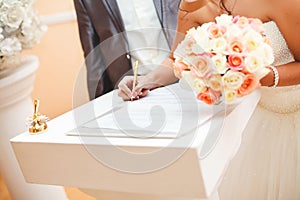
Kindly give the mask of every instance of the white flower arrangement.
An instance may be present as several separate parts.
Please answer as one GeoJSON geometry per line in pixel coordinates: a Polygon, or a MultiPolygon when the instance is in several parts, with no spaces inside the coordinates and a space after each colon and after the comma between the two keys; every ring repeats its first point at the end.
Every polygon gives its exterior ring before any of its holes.
{"type": "Polygon", "coordinates": [[[36,11],[33,7],[34,0],[0,0],[0,71],[18,63],[20,55],[23,49],[28,49],[32,48],[37,44],[38,44],[47,27],[41,23],[36,11]]]}

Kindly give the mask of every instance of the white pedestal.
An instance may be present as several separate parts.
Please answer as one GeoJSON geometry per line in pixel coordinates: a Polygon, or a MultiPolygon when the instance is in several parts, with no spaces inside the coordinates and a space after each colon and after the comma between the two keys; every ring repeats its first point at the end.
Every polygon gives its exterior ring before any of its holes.
{"type": "Polygon", "coordinates": [[[9,140],[20,133],[26,131],[28,128],[25,123],[28,116],[32,115],[33,111],[33,104],[30,95],[32,91],[35,77],[35,73],[38,67],[38,59],[34,56],[27,56],[21,66],[14,69],[13,72],[0,79],[0,150],[1,154],[0,159],[0,172],[6,184],[12,199],[17,200],[55,200],[62,200],[67,199],[63,188],[59,187],[33,184],[26,183],[17,161],[9,140]]]}
{"type": "Polygon", "coordinates": [[[165,196],[174,197],[170,199],[201,199],[213,195],[230,161],[238,149],[242,132],[259,99],[259,93],[253,93],[227,115],[214,116],[216,120],[221,122],[218,130],[212,130],[219,135],[213,139],[214,144],[211,149],[201,156],[202,149],[214,134],[203,137],[207,132],[212,121],[208,121],[197,129],[197,133],[188,147],[188,149],[184,142],[188,135],[179,138],[173,145],[169,145],[174,140],[166,138],[153,138],[147,139],[114,137],[76,136],[69,136],[65,133],[101,115],[112,109],[112,93],[109,93],[48,122],[49,130],[39,135],[30,135],[27,131],[11,140],[16,155],[26,180],[31,183],[61,185],[88,189],[89,192],[106,191],[116,192],[122,195],[108,194],[109,198],[98,192],[98,196],[108,200],[130,199],[169,199],[165,196]],[[123,169],[127,168],[144,167],[168,160],[170,155],[179,155],[178,152],[183,154],[168,165],[155,171],[140,173],[127,173],[107,165],[103,160],[110,161],[118,165],[123,169]],[[151,157],[153,161],[144,157],[126,156],[115,149],[140,154],[159,151],[163,148],[164,152],[156,156],[151,157]],[[146,198],[142,195],[150,196],[159,198],[146,198]],[[97,152],[103,159],[96,158],[97,152]],[[95,113],[90,113],[91,109],[95,113]],[[239,119],[239,123],[235,122],[239,119]]]}

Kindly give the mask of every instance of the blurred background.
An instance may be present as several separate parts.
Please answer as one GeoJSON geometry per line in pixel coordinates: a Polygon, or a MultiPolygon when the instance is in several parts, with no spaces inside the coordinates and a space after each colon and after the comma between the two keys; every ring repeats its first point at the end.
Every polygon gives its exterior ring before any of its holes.
{"type": "MultiPolygon", "coordinates": [[[[39,44],[32,49],[24,51],[24,54],[32,54],[38,56],[40,64],[36,74],[36,77],[33,91],[31,96],[40,100],[40,106],[39,111],[52,119],[72,109],[73,107],[73,94],[75,82],[78,81],[82,82],[82,87],[80,87],[80,96],[76,98],[77,105],[82,104],[88,101],[88,96],[86,88],[83,54],[80,44],[79,36],[75,12],[72,0],[36,0],[34,6],[38,12],[39,15],[48,27],[47,31],[39,44]]],[[[87,200],[92,199],[75,188],[65,188],[69,199],[72,200],[87,200]]],[[[0,200],[11,200],[11,198],[4,182],[0,174],[0,200]]]]}

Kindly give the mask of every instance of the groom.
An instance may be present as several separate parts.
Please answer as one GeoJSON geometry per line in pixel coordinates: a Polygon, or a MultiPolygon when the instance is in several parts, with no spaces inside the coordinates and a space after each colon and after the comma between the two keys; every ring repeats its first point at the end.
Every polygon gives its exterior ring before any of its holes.
{"type": "MultiPolygon", "coordinates": [[[[122,76],[132,69],[132,64],[134,60],[143,61],[148,54],[134,54],[132,47],[136,41],[133,41],[135,37],[131,37],[127,34],[119,34],[125,31],[141,30],[145,27],[160,27],[162,34],[152,34],[150,37],[145,35],[134,36],[142,37],[141,41],[151,43],[162,40],[159,38],[154,38],[163,36],[170,49],[173,42],[176,27],[178,6],[181,0],[74,0],[77,15],[80,38],[85,58],[85,62],[87,69],[87,76],[89,96],[91,100],[108,92],[113,90],[122,76]]],[[[147,60],[156,60],[153,57],[147,60]]],[[[139,34],[147,33],[140,32],[139,34]]]]}

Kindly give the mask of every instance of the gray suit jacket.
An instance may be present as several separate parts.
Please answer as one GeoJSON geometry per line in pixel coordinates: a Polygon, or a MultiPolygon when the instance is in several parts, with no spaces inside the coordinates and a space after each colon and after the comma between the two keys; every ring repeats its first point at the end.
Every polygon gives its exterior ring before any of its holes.
{"type": "MultiPolygon", "coordinates": [[[[87,70],[87,75],[89,96],[91,100],[112,90],[115,89],[119,81],[124,75],[131,70],[131,62],[127,40],[125,34],[119,34],[125,31],[124,25],[121,16],[116,0],[74,0],[75,9],[76,9],[80,39],[84,53],[87,70]]],[[[170,47],[172,46],[177,23],[177,13],[180,1],[181,0],[153,0],[157,13],[170,47]]]]}

